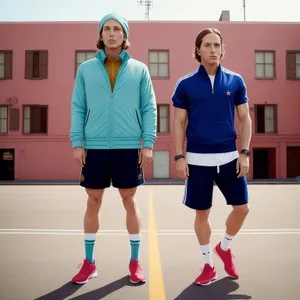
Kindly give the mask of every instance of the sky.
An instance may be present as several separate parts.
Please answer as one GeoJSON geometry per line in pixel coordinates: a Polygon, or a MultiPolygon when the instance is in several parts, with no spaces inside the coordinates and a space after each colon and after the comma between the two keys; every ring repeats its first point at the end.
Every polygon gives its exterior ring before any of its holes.
{"type": "MultiPolygon", "coordinates": [[[[126,17],[129,21],[138,20],[146,20],[145,15],[145,8],[137,4],[139,0],[0,0],[0,22],[35,21],[99,21],[101,17],[110,12],[116,12],[126,17]]],[[[152,0],[153,4],[150,10],[150,20],[169,21],[216,21],[218,20],[222,10],[230,10],[231,17],[231,21],[243,21],[244,16],[242,4],[244,0],[152,0]]],[[[246,21],[273,22],[300,22],[300,0],[277,0],[277,5],[275,0],[245,0],[246,4],[246,21]]]]}

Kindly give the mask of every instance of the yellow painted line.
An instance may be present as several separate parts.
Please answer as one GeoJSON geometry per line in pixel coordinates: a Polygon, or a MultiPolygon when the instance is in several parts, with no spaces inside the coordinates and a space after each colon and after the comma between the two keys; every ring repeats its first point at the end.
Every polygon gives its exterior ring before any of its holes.
{"type": "Polygon", "coordinates": [[[155,214],[154,210],[154,206],[151,188],[149,187],[148,213],[148,232],[149,254],[149,300],[166,300],[163,278],[160,257],[158,239],[156,228],[155,214]]]}

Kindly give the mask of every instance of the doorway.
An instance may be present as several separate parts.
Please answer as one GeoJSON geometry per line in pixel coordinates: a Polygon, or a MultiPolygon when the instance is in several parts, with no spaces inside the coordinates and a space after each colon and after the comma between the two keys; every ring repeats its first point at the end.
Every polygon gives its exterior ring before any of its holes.
{"type": "Polygon", "coordinates": [[[300,147],[287,147],[287,178],[295,178],[298,176],[300,176],[300,147]]]}
{"type": "Polygon", "coordinates": [[[14,149],[0,149],[0,180],[3,181],[9,180],[13,180],[15,179],[14,168],[14,149]]]}
{"type": "Polygon", "coordinates": [[[266,148],[262,149],[254,149],[253,152],[253,178],[256,179],[275,179],[276,177],[276,148],[266,148]]]}

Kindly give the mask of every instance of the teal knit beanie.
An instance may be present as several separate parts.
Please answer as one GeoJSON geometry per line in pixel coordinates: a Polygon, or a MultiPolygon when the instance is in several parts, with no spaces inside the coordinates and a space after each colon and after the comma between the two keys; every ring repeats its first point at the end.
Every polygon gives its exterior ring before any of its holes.
{"type": "Polygon", "coordinates": [[[118,22],[122,27],[127,38],[129,37],[129,28],[127,20],[123,17],[115,13],[110,13],[102,18],[98,25],[99,31],[100,32],[101,32],[103,25],[109,20],[114,20],[118,22]]]}

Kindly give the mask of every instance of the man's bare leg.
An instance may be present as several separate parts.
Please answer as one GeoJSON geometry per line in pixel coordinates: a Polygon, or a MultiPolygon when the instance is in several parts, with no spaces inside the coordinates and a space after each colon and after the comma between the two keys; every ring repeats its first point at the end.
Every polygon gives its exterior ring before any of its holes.
{"type": "Polygon", "coordinates": [[[126,211],[126,227],[129,234],[131,245],[131,255],[130,262],[134,259],[138,260],[139,256],[140,235],[141,229],[141,214],[139,209],[135,201],[135,196],[137,188],[132,188],[128,189],[118,189],[123,202],[124,207],[126,211]]]}
{"type": "Polygon", "coordinates": [[[87,206],[86,211],[84,217],[84,236],[85,246],[86,260],[87,258],[92,265],[94,262],[94,249],[96,237],[96,233],[98,232],[99,228],[99,213],[102,202],[104,191],[104,189],[86,189],[86,193],[88,194],[87,206]]]}
{"type": "Polygon", "coordinates": [[[210,209],[206,209],[208,210],[196,210],[195,222],[194,223],[194,228],[204,259],[206,263],[213,267],[213,264],[211,246],[210,240],[211,234],[211,228],[210,223],[208,219],[209,217],[210,209]]]}
{"type": "Polygon", "coordinates": [[[243,205],[237,206],[233,206],[233,209],[229,215],[226,221],[226,231],[223,239],[221,243],[221,248],[223,251],[227,251],[233,238],[235,237],[240,230],[249,212],[249,208],[247,203],[243,205]]]}
{"type": "Polygon", "coordinates": [[[141,214],[139,209],[135,201],[135,196],[137,188],[131,188],[129,189],[119,189],[120,194],[123,202],[124,207],[126,211],[126,225],[129,236],[130,243],[131,249],[131,254],[129,267],[130,273],[130,281],[133,283],[146,282],[145,276],[140,266],[139,261],[139,253],[141,234],[140,236],[141,228],[141,214]]]}
{"type": "Polygon", "coordinates": [[[84,261],[80,270],[72,279],[72,282],[79,284],[84,284],[90,279],[98,275],[94,258],[94,251],[96,236],[96,234],[99,229],[99,212],[101,205],[104,192],[104,189],[90,189],[86,188],[86,192],[88,195],[87,206],[84,217],[84,231],[85,257],[84,261]]]}

